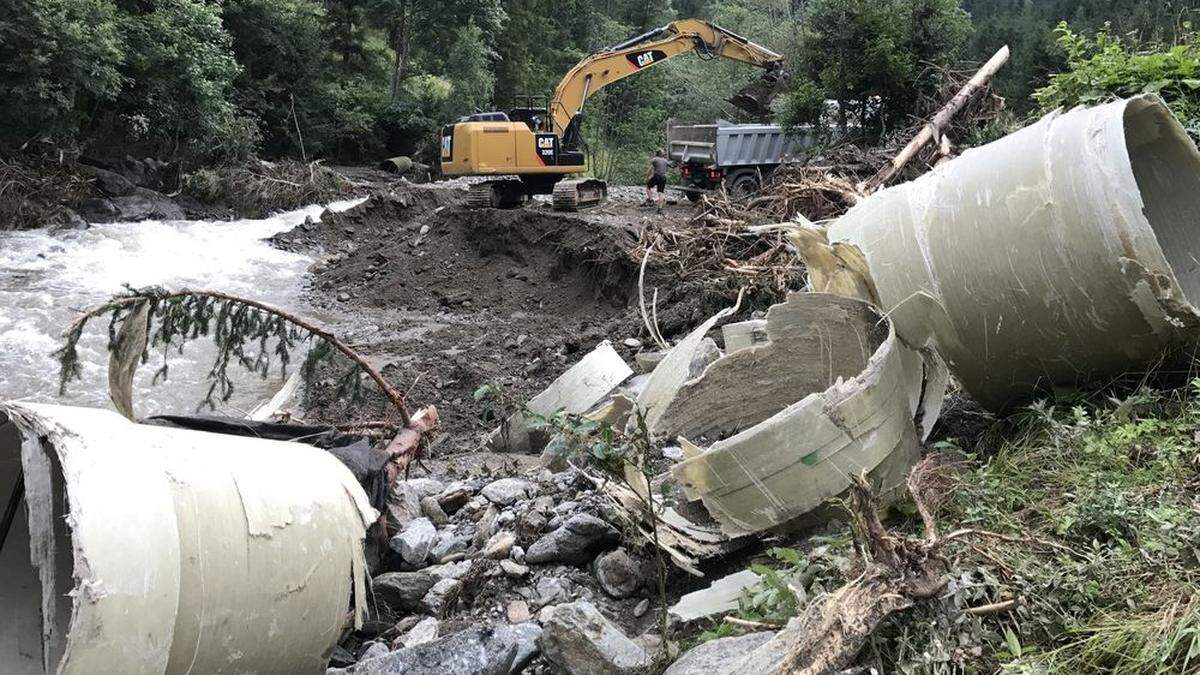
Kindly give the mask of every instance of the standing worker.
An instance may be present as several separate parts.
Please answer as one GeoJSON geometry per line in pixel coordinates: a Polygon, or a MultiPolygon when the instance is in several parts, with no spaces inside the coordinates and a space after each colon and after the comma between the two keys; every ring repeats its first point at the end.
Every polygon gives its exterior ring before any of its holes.
{"type": "Polygon", "coordinates": [[[657,203],[657,212],[662,213],[665,198],[664,193],[669,165],[664,152],[661,148],[650,161],[647,174],[646,191],[646,199],[643,205],[647,206],[657,203]],[[652,189],[657,189],[657,202],[652,195],[652,189]]]}

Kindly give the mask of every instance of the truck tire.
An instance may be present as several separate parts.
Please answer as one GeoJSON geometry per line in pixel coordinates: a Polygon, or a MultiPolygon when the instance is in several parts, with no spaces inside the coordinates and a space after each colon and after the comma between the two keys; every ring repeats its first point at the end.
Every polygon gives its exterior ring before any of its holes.
{"type": "Polygon", "coordinates": [[[696,190],[686,190],[685,194],[690,203],[695,203],[699,201],[703,195],[702,191],[696,190]]]}
{"type": "Polygon", "coordinates": [[[756,173],[747,172],[736,175],[729,183],[727,190],[730,196],[735,199],[743,199],[748,197],[760,189],[760,184],[756,173]]]}

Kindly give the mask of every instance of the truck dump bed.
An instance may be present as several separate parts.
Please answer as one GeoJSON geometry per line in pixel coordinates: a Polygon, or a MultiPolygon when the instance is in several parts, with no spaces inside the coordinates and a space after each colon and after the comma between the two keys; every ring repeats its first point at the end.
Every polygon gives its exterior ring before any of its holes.
{"type": "Polygon", "coordinates": [[[814,145],[815,139],[811,130],[805,128],[788,135],[779,125],[747,124],[736,124],[720,121],[716,124],[704,125],[672,125],[668,127],[667,142],[669,156],[672,161],[700,163],[722,167],[773,165],[788,161],[796,161],[804,159],[807,150],[814,145]]]}

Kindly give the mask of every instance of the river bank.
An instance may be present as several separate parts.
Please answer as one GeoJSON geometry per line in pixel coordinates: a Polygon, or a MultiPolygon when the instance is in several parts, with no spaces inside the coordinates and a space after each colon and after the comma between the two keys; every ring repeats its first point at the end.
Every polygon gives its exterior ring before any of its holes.
{"type": "Polygon", "coordinates": [[[252,159],[237,163],[198,167],[161,161],[154,158],[99,158],[66,154],[52,155],[20,155],[0,160],[0,230],[22,230],[50,227],[84,228],[89,224],[151,220],[232,220],[238,218],[262,219],[277,213],[316,204],[324,204],[378,187],[390,179],[387,173],[357,170],[352,179],[319,163],[305,163],[289,160],[274,162],[252,159]]]}

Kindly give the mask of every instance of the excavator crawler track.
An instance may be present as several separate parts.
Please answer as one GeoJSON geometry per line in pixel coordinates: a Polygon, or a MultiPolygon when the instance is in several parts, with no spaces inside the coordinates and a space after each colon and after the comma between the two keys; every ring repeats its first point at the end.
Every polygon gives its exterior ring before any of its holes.
{"type": "Polygon", "coordinates": [[[597,179],[577,179],[575,180],[563,180],[555,185],[552,197],[554,210],[570,212],[603,203],[607,198],[607,185],[605,181],[597,179]]]}
{"type": "Polygon", "coordinates": [[[512,208],[520,206],[528,199],[525,187],[521,181],[513,179],[503,179],[483,182],[471,185],[468,191],[467,204],[469,208],[512,208]]]}

